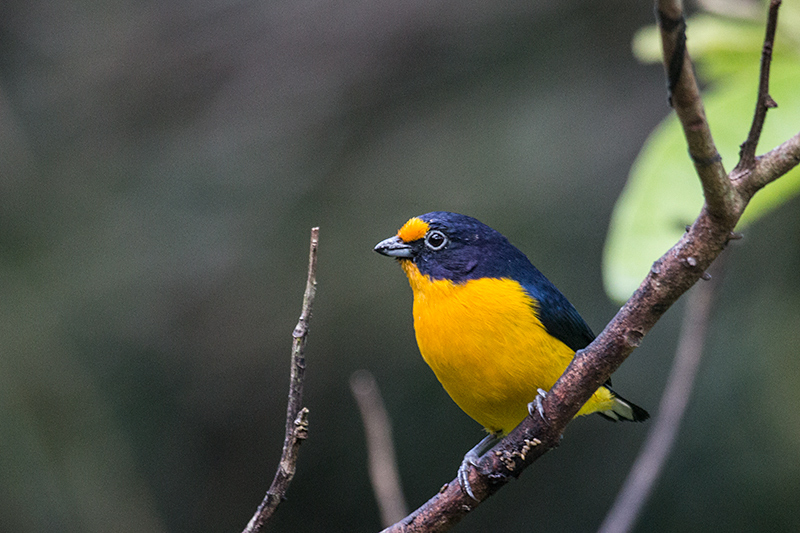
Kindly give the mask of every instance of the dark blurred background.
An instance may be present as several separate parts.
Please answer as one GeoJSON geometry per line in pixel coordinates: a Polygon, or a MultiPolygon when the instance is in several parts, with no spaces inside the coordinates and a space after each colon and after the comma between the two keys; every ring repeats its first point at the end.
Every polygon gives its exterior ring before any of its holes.
{"type": "MultiPolygon", "coordinates": [[[[505,234],[567,295],[597,332],[618,308],[603,293],[599,268],[607,221],[633,159],[649,131],[668,113],[662,68],[638,64],[629,52],[633,31],[653,21],[651,2],[425,0],[108,2],[20,0],[0,4],[0,531],[137,532],[241,531],[272,480],[282,444],[291,334],[301,307],[310,226],[321,225],[318,296],[307,351],[306,405],[310,408],[310,437],[301,450],[297,476],[271,527],[273,531],[376,531],[381,526],[367,477],[363,431],[347,380],[360,367],[375,372],[393,421],[400,469],[409,504],[417,507],[453,477],[464,452],[482,437],[481,428],[452,404],[418,354],[412,331],[410,290],[400,268],[371,249],[413,215],[440,209],[472,214],[505,234]]],[[[797,201],[755,226],[730,251],[709,345],[679,442],[639,526],[638,531],[800,531],[800,391],[800,302],[797,201]]],[[[601,523],[649,427],[610,423],[590,416],[571,424],[563,443],[458,526],[462,531],[591,531],[601,523]]],[[[674,350],[683,306],[678,304],[614,377],[617,389],[655,414],[674,350]]]]}

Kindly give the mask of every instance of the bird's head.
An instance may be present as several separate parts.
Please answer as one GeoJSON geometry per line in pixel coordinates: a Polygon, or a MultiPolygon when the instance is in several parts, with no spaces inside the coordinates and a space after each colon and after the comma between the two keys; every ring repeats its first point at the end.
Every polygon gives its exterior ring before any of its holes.
{"type": "Polygon", "coordinates": [[[405,261],[411,261],[421,273],[434,279],[447,279],[457,282],[484,277],[512,277],[514,271],[530,265],[526,257],[500,233],[474,218],[460,214],[438,211],[410,218],[395,235],[378,243],[374,249],[378,253],[405,261]]]}

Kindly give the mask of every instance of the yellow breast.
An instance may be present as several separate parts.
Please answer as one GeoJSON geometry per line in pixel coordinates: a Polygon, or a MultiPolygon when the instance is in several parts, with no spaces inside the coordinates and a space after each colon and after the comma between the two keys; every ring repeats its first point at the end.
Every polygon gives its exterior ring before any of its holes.
{"type": "MultiPolygon", "coordinates": [[[[412,261],[401,261],[414,293],[414,327],[420,352],[452,399],[469,415],[490,431],[510,432],[527,414],[527,404],[536,398],[538,388],[549,390],[568,365],[574,354],[570,348],[547,332],[535,312],[536,303],[515,280],[483,278],[456,284],[448,280],[434,280],[421,274],[412,261]]],[[[607,408],[613,402],[607,389],[601,388],[578,414],[585,414],[607,408]]]]}

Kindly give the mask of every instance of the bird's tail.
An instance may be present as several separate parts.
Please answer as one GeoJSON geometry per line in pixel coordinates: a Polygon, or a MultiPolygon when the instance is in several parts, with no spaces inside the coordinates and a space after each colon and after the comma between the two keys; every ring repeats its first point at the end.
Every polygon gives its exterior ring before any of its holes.
{"type": "Polygon", "coordinates": [[[598,411],[601,416],[612,421],[628,421],[641,422],[647,420],[650,416],[648,412],[642,408],[622,397],[609,388],[614,398],[614,402],[610,410],[598,411]]]}

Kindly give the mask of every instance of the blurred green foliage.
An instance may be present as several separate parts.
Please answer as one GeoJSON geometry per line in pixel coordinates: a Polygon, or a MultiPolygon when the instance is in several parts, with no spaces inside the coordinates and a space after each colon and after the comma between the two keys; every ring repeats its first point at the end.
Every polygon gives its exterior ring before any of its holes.
{"type": "MultiPolygon", "coordinates": [[[[412,332],[410,291],[400,269],[371,250],[411,215],[442,208],[475,216],[506,234],[565,293],[597,331],[616,311],[604,294],[599,266],[608,218],[646,134],[668,113],[661,67],[639,65],[629,53],[634,31],[652,21],[652,6],[642,2],[394,2],[129,2],[62,2],[33,0],[0,5],[0,532],[238,531],[247,523],[274,474],[282,442],[292,329],[300,312],[310,226],[321,225],[317,300],[307,348],[306,397],[311,423],[293,484],[272,525],[274,531],[376,531],[379,527],[366,471],[362,428],[346,383],[358,367],[375,372],[393,421],[403,485],[410,504],[418,506],[454,476],[463,453],[482,437],[480,428],[452,403],[419,356],[412,332]]],[[[800,248],[796,210],[784,208],[749,228],[745,241],[734,245],[711,340],[679,444],[643,518],[640,531],[797,530],[798,464],[800,367],[794,354],[800,322],[800,248]]],[[[563,444],[458,527],[474,531],[591,530],[600,523],[634,458],[648,426],[611,424],[590,416],[571,424],[563,444]]],[[[618,390],[657,415],[657,404],[673,351],[679,315],[670,312],[614,377],[618,390]]]]}

